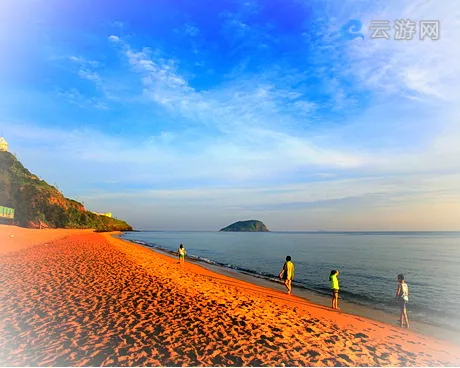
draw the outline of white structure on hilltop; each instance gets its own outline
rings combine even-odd
[[[2,137],[0,137],[0,151],[3,151],[8,152],[8,144],[6,140]]]

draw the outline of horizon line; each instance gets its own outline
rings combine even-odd
[[[133,229],[132,232],[157,232],[164,231],[187,232],[226,232],[224,233],[233,232],[238,233],[242,232],[249,233],[255,233],[280,232],[287,233],[285,232],[295,233],[299,232],[308,233],[399,233],[417,232],[420,233],[424,232],[429,233],[435,232],[439,233],[443,232],[444,233],[460,232],[460,228],[459,230],[280,230],[258,231],[231,231],[209,230],[193,230],[161,229],[151,230],[141,229]]]

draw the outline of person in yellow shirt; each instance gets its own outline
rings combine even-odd
[[[286,258],[286,262],[284,264],[279,276],[280,279],[284,280],[284,284],[287,289],[289,295],[291,294],[292,286],[292,281],[294,277],[294,265],[292,261],[291,260],[291,256],[287,256]]]
[[[177,252],[178,254],[181,267],[183,267],[185,260],[186,251],[182,244],[180,244],[180,245]]]
[[[332,309],[341,310],[338,306],[339,285],[338,276],[340,271],[336,270],[332,270],[330,274],[329,281],[330,279],[332,294]]]

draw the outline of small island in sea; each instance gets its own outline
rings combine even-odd
[[[222,232],[269,232],[268,228],[266,227],[264,223],[258,220],[248,220],[244,221],[239,221],[232,224],[220,230]]]

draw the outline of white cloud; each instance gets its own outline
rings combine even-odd
[[[109,40],[116,43],[119,42],[120,42],[120,38],[118,36],[112,35],[110,37],[109,35]]]
[[[68,89],[70,90],[59,89],[56,91],[57,95],[71,103],[80,107],[81,108],[87,108],[89,107],[104,110],[109,109],[105,101],[100,100],[94,97],[87,97],[82,95],[80,91],[74,88]]]
[[[81,69],[78,73],[79,77],[83,79],[87,79],[88,80],[96,83],[100,83],[101,82],[101,78],[98,73],[87,69],[85,70]]]
[[[83,57],[74,55],[68,57],[69,60],[75,63],[80,64],[87,67],[99,67],[100,65],[99,61],[87,59]]]
[[[314,103],[301,100],[299,100],[294,102],[294,105],[296,109],[297,110],[305,115],[309,115],[310,114],[316,109],[317,105]]]
[[[82,79],[87,80],[93,83],[100,93],[102,93],[103,97],[97,97],[85,98],[81,96],[76,99],[69,95],[72,94],[76,96],[75,89],[70,93],[66,92],[73,101],[78,101],[79,106],[88,105],[88,103],[81,103],[85,100],[98,109],[108,109],[108,104],[106,103],[110,100],[116,100],[117,98],[111,90],[113,88],[104,79],[99,72],[101,69],[102,64],[97,61],[78,56],[72,56],[68,58],[80,67],[76,71],[77,75]]]
[[[122,29],[126,27],[126,23],[121,21],[113,21],[115,22],[111,22],[110,25],[117,28]]]
[[[185,32],[189,35],[193,37],[197,36],[200,33],[199,28],[189,23],[186,23],[184,27],[185,28]]]
[[[150,223],[151,227],[159,229],[171,228],[172,224],[182,223],[181,229],[213,230],[220,221],[231,223],[232,219],[251,218],[262,219],[273,230],[315,230],[319,228],[333,230],[408,230],[458,230],[458,224],[451,218],[460,215],[460,203],[456,202],[460,179],[458,175],[441,175],[435,178],[420,175],[401,178],[401,176],[330,180],[291,185],[265,186],[250,188],[218,188],[214,187],[198,189],[176,190],[147,190],[126,192],[97,192],[84,196],[88,202],[111,204],[115,200],[122,203],[139,203],[138,212],[153,207],[163,215],[172,216],[166,221],[159,217]],[[180,213],[193,211],[195,221],[180,217]],[[148,221],[138,220],[141,227],[148,228]],[[423,214],[429,207],[433,212],[428,216]]]
[[[363,16],[362,21],[366,28],[373,19],[388,20],[392,23],[396,19],[410,19],[417,22],[417,34],[412,41],[380,40],[374,40],[367,37],[364,41],[350,42],[348,52],[351,62],[349,72],[357,76],[361,82],[366,86],[389,93],[400,94],[406,89],[427,97],[443,99],[449,101],[458,101],[459,97],[455,91],[460,81],[460,65],[456,62],[460,57],[460,51],[457,46],[460,35],[460,9],[456,0],[444,1],[441,7],[437,1],[416,0],[409,3],[402,3],[398,1],[387,1],[374,7]],[[441,28],[441,36],[439,41],[419,40],[419,20],[440,20]],[[394,29],[389,33],[394,36]]]
[[[409,203],[422,198],[426,201],[432,201],[435,194],[435,201],[450,202],[458,196],[460,181],[460,174],[447,174],[433,177],[424,175],[372,177],[330,180],[330,179],[297,184],[263,185],[252,187],[210,187],[194,189],[148,189],[140,191],[117,192],[111,193],[96,193],[94,198],[106,198],[143,199],[147,201],[169,201],[172,197],[177,205],[187,202],[189,204],[203,202],[207,206],[218,201],[220,206],[235,206],[241,208],[246,208],[297,203],[313,204],[317,202],[349,199],[370,196],[379,196],[383,201],[377,205],[390,205],[394,203]]]
[[[70,60],[77,63],[83,63],[85,60],[83,58],[75,56],[70,56],[69,59]]]
[[[439,145],[425,144],[426,152],[396,152],[391,148],[375,153],[373,147],[353,149],[352,145],[334,144],[342,128],[336,131],[332,130],[306,135],[297,131],[295,136],[288,133],[290,127],[297,125],[296,115],[308,118],[319,108],[316,104],[302,99],[302,93],[292,88],[291,83],[295,82],[295,78],[291,81],[286,77],[282,84],[278,83],[281,79],[273,72],[253,77],[237,78],[214,89],[202,92],[197,92],[179,72],[179,62],[162,57],[158,51],[145,48],[140,51],[135,50],[129,45],[120,40],[122,51],[134,69],[139,73],[144,86],[144,95],[169,110],[171,114],[176,114],[191,121],[217,129],[223,134],[224,138],[206,143],[206,152],[226,164],[231,177],[245,179],[275,176],[290,171],[307,170],[315,166],[343,169],[358,169],[383,172],[401,171],[407,162],[414,171],[435,170],[441,158],[444,163],[451,162],[450,168],[456,167],[451,159],[446,161],[447,155],[452,155],[452,151],[438,156]],[[380,125],[387,125],[386,131],[396,124],[369,115],[372,120],[371,126],[367,129],[369,134]],[[395,80],[386,80],[391,85],[386,86],[386,92],[401,84],[401,75],[392,71]],[[374,75],[374,80],[368,80],[362,83],[382,85],[382,79],[389,68]],[[332,83],[330,87],[336,90],[336,106],[343,104],[343,91]],[[232,161],[244,160],[244,165],[237,170],[230,169]],[[350,124],[350,133],[356,135],[363,127]],[[416,81],[415,74],[408,73],[406,77]],[[271,164],[269,168],[266,164],[267,159]],[[352,102],[348,98],[347,107]],[[409,123],[415,126],[415,121]]]
[[[364,206],[382,208],[393,206],[400,209],[418,202],[459,205],[460,131],[458,110],[459,52],[455,42],[459,36],[456,3],[448,2],[441,7],[429,2],[416,2],[414,7],[403,8],[398,1],[380,3],[367,11],[347,5],[331,19],[331,29],[337,30],[343,20],[360,16],[366,28],[371,19],[430,18],[441,20],[442,38],[437,42],[359,40],[339,45],[331,32],[324,35],[327,45],[316,50],[318,58],[327,57],[337,61],[338,67],[332,70],[317,68],[318,76],[328,77],[330,101],[314,103],[305,97],[305,89],[295,87],[306,82],[306,73],[276,65],[256,74],[247,73],[250,58],[243,62],[218,85],[206,90],[195,89],[188,67],[173,57],[151,48],[136,49],[117,36],[109,37],[136,74],[134,79],[141,84],[143,97],[156,107],[161,106],[171,122],[178,122],[189,129],[151,127],[152,131],[140,138],[117,137],[95,130],[54,131],[34,129],[29,126],[18,127],[13,141],[38,136],[46,137],[41,142],[60,152],[59,159],[73,162],[76,172],[84,172],[79,186],[88,200],[109,202],[115,198],[137,201],[139,205],[157,205],[167,212],[181,207],[189,209],[199,208],[207,215],[231,208],[238,213],[260,213],[264,208],[271,214],[301,223],[305,204],[315,204],[329,211],[330,201],[338,201],[337,208],[351,201],[361,210]],[[253,29],[237,14],[223,14],[227,37],[235,42],[235,48],[266,40],[261,29]],[[360,109],[359,115],[344,119],[337,125],[315,114],[322,109],[346,109],[354,102],[344,81],[349,81],[358,92],[370,94],[369,107]],[[82,107],[107,108],[103,101],[84,98],[77,89],[59,90],[61,96]],[[76,56],[69,60],[78,64],[80,77],[99,84],[104,71],[95,72],[87,61]],[[173,184],[181,188],[196,186],[197,190],[123,190],[119,188],[140,185],[166,189]],[[88,194],[91,183],[114,183],[114,192]],[[52,154],[31,148],[36,155]],[[339,213],[345,218],[356,209]],[[369,211],[367,217],[377,216],[378,212]],[[115,174],[113,168],[124,167]],[[288,185],[295,180],[301,184]],[[270,186],[262,183],[280,183]],[[200,35],[190,28],[194,36]],[[342,179],[350,175],[355,179]]]

